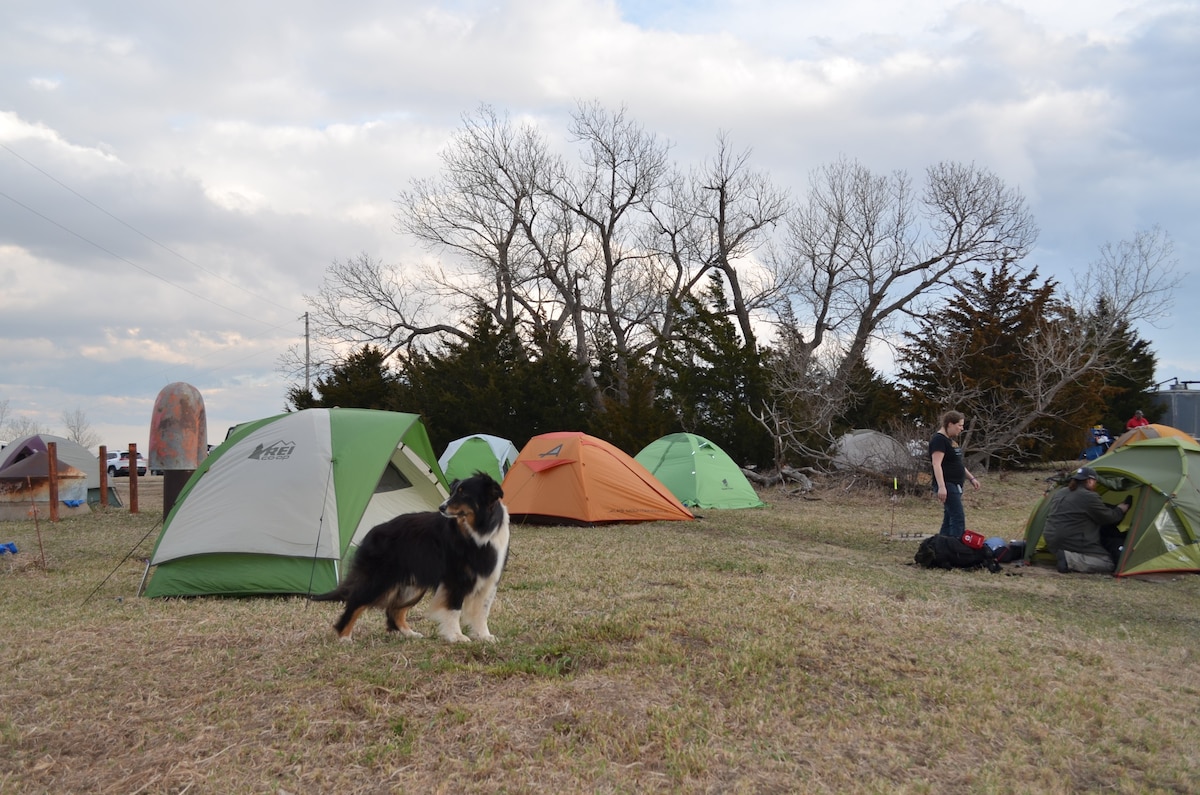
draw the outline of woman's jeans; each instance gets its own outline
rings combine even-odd
[[[944,506],[943,519],[939,533],[941,535],[946,535],[956,538],[960,538],[965,530],[965,517],[962,499],[963,488],[961,484],[946,483],[947,494]]]

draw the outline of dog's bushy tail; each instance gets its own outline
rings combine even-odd
[[[345,601],[346,595],[346,590],[343,585],[331,591],[321,594],[309,594],[310,601],[322,602],[329,601]]]

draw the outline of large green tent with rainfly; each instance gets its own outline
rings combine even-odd
[[[1163,437],[1131,442],[1112,450],[1088,463],[1099,475],[1097,491],[1107,503],[1116,504],[1129,495],[1134,501],[1120,527],[1125,533],[1125,543],[1114,573],[1117,577],[1166,573],[1200,572],[1200,445],[1190,439]],[[1052,489],[1033,509],[1026,526],[1026,560],[1053,561],[1042,535]]]
[[[357,409],[319,408],[284,414],[240,425],[202,463],[185,484],[165,521],[147,568],[156,567],[145,591],[147,596],[298,594],[319,593],[333,589],[357,544],[370,528],[399,514],[436,509],[446,495],[446,485],[424,426],[417,414]]]

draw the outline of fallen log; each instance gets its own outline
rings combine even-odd
[[[742,472],[750,481],[759,486],[766,487],[775,486],[787,483],[795,483],[798,487],[795,492],[807,492],[813,490],[813,483],[807,473],[817,474],[815,470],[806,467],[802,470],[786,466],[778,471],[766,474],[743,468]]]

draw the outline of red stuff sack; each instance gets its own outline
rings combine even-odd
[[[985,541],[985,537],[971,530],[964,530],[961,539],[966,546],[972,549],[981,549],[984,545]]]

